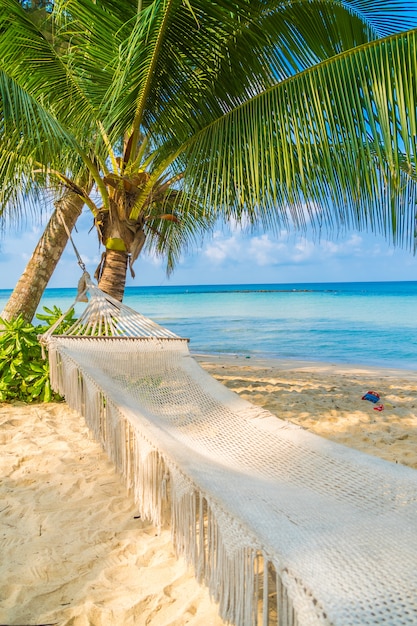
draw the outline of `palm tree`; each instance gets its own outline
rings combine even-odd
[[[82,210],[84,203],[83,199],[68,189],[55,202],[55,208],[23,273],[16,285],[10,298],[1,314],[4,319],[11,320],[19,314],[28,322],[32,320],[43,293],[60,259],[68,241],[68,234],[73,228]],[[52,3],[47,0],[19,0],[22,7],[31,14],[31,18],[43,31],[46,38],[52,40],[49,16],[53,8]],[[2,209],[7,209],[7,200]],[[18,194],[21,187],[17,184]],[[91,183],[87,188],[91,190]],[[36,185],[32,191],[36,192]],[[61,219],[64,214],[65,220]]]
[[[211,228],[217,216],[271,228],[304,228],[307,222],[317,229],[359,228],[380,231],[395,242],[413,246],[416,188],[412,173],[416,159],[416,32],[407,30],[417,23],[406,2],[354,0],[138,0],[57,0],[50,10],[48,35],[15,0],[0,0],[0,135],[0,206],[3,213],[34,197],[43,189],[74,194],[90,208],[105,253],[97,274],[100,287],[121,300],[123,295],[127,268],[144,248],[166,256],[170,270],[184,246],[203,230]]]

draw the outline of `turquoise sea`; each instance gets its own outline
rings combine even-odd
[[[417,282],[361,282],[351,283],[279,284],[140,287],[127,288],[124,302],[130,306],[182,336],[189,338],[191,352],[258,357],[300,359],[417,369]],[[75,297],[75,289],[49,289],[45,293],[40,307],[56,305],[66,311]],[[0,312],[9,294],[10,290],[0,290]]]

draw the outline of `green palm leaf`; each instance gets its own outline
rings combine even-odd
[[[262,221],[266,227],[303,227],[307,221],[316,226],[370,228],[391,236],[398,243],[400,234],[408,232],[408,246],[414,239],[415,181],[401,174],[405,162],[409,170],[415,168],[416,159],[417,31],[411,31],[345,53],[285,81],[237,107],[199,132],[179,149],[171,167],[185,168],[183,183],[189,197],[197,197],[209,207],[238,218],[246,212],[253,222]],[[160,167],[168,167],[165,161]]]

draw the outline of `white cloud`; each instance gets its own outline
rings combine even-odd
[[[383,245],[372,237],[368,238],[356,233],[349,234],[346,238],[341,238],[334,240],[324,239],[314,240],[305,236],[289,235],[287,231],[282,231],[277,237],[268,233],[250,236],[241,232],[227,233],[216,231],[213,236],[212,240],[205,244],[200,251],[204,258],[217,267],[224,267],[230,264],[253,265],[261,268],[270,267],[306,266],[311,265],[329,264],[348,259],[360,261],[370,257],[375,258],[382,256],[387,257],[397,253],[387,245],[385,251]]]
[[[315,263],[360,252],[362,241],[360,237],[352,236],[349,240],[337,243],[325,240],[316,243],[305,237],[289,237],[288,232],[283,232],[277,237],[267,234],[249,236],[237,233],[225,235],[218,230],[214,235],[212,240],[203,247],[203,255],[211,262],[218,266],[233,262],[254,264],[259,267],[297,265],[309,263]]]
[[[283,243],[278,240],[272,240],[268,234],[266,234],[259,236],[251,237],[248,247],[248,258],[260,267],[279,264],[281,259],[287,254],[286,247]]]
[[[242,244],[243,240],[239,235],[235,234],[226,236],[225,237],[221,231],[216,231],[213,235],[213,240],[205,244],[202,251],[204,256],[213,263],[220,264],[229,261],[238,261],[242,260],[242,255],[243,249]]]

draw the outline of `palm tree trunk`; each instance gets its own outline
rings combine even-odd
[[[98,285],[100,289],[114,298],[121,302],[123,298],[125,288],[127,268],[128,258],[128,253],[119,251],[106,249],[104,260],[99,279]]]
[[[55,204],[56,208],[51,217],[25,269],[0,316],[7,320],[15,319],[20,313],[27,322],[32,321],[44,291],[68,242],[68,236],[59,214],[63,214],[67,228],[71,232],[83,208],[84,200],[68,190]]]

